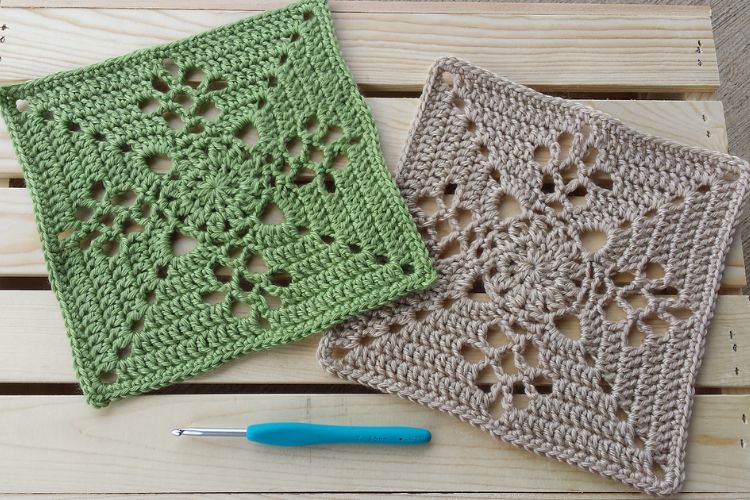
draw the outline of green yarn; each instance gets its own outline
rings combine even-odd
[[[156,389],[213,368],[244,353],[299,339],[430,284],[435,277],[427,253],[383,160],[372,118],[340,55],[324,0],[308,0],[173,43],[140,51],[99,64],[0,89],[0,101],[32,198],[51,283],[62,309],[80,384],[89,403],[98,407],[128,395]]]

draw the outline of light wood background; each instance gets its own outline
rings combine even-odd
[[[156,394],[131,398],[99,411],[88,408],[78,394],[60,312],[48,285],[27,191],[4,125],[0,125],[0,498],[38,498],[191,498],[205,492],[208,498],[354,498],[390,498],[398,493],[467,498],[560,499],[580,498],[614,500],[647,498],[587,472],[507,446],[448,416],[329,377],[318,366],[314,356],[317,338],[248,356],[217,370]],[[585,101],[646,132],[721,151],[728,149],[724,107],[714,97],[720,81],[709,9],[700,7],[403,2],[330,0],[343,52],[375,115],[389,168],[395,169],[427,69],[434,58],[445,53],[461,56],[523,83]],[[1,0],[0,23],[10,26],[0,47],[0,84],[82,65],[148,45],[169,41],[285,2],[281,0],[123,0],[114,7],[107,0]],[[742,251],[736,243],[730,254],[698,384],[694,418],[691,425],[685,500],[750,498],[750,301],[739,292],[746,285]],[[274,449],[230,439],[202,440],[174,439],[168,430],[179,425],[238,426],[253,422],[284,419],[336,423],[425,425],[433,430],[435,441],[419,449],[348,447],[344,448]]]

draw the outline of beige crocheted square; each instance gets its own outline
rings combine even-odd
[[[453,414],[512,444],[583,467],[650,493],[666,494],[678,491],[683,481],[686,440],[694,383],[735,222],[748,186],[748,164],[738,159],[644,135],[587,106],[538,93],[455,59],[442,59],[433,68],[402,161],[398,184],[430,249],[439,277],[432,289],[337,327],[322,339],[319,355],[327,371]]]

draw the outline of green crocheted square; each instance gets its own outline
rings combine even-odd
[[[215,367],[246,352],[296,340],[430,284],[435,277],[426,250],[382,158],[372,117],[341,57],[324,0],[310,0],[250,18],[177,42],[144,50],[91,66],[0,89],[0,101],[32,198],[51,283],[61,305],[81,386],[90,405],[103,406],[116,399],[165,386]]]

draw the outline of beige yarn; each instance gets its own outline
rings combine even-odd
[[[450,57],[434,65],[402,161],[398,183],[431,252],[439,277],[433,288],[341,325],[324,336],[318,353],[325,368],[336,375],[448,412],[512,444],[580,466],[655,495],[677,492],[684,479],[684,456],[695,381],[733,228],[748,186],[748,164],[740,159],[640,134],[605,114],[573,102],[541,94]],[[588,247],[588,238],[597,231],[607,235],[606,245],[598,250]]]

